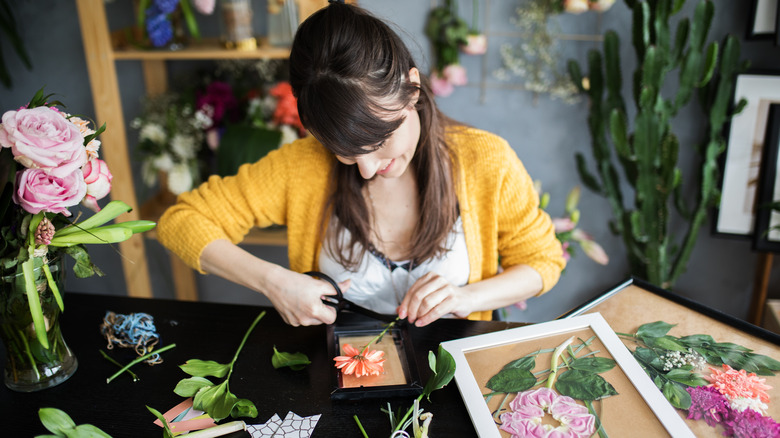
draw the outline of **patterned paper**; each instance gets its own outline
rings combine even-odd
[[[301,417],[289,410],[284,420],[281,420],[278,414],[274,414],[265,424],[247,425],[247,430],[253,438],[309,438],[322,414],[306,417]]]

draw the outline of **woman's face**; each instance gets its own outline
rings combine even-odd
[[[411,105],[402,111],[401,117],[405,117],[403,123],[374,151],[354,157],[336,156],[339,161],[347,165],[357,165],[361,176],[365,179],[370,179],[376,176],[384,178],[397,178],[405,174],[415,153],[420,136],[420,121],[418,111]]]

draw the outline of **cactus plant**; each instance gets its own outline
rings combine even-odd
[[[701,227],[707,219],[707,211],[719,202],[719,176],[718,157],[725,151],[724,124],[744,106],[744,101],[732,108],[730,104],[737,75],[748,67],[740,59],[739,41],[729,34],[720,45],[716,42],[706,43],[715,10],[712,0],[700,0],[694,9],[693,18],[681,17],[672,35],[670,19],[682,9],[686,0],[624,0],[632,12],[632,42],[637,59],[631,93],[634,101],[633,132],[629,130],[629,114],[623,94],[618,34],[610,30],[604,35],[603,52],[594,49],[588,53],[588,76],[585,82],[578,62],[569,60],[569,72],[574,82],[590,99],[589,125],[596,175],[590,172],[583,154],[576,154],[577,169],[585,186],[607,198],[613,211],[612,231],[621,236],[626,249],[631,273],[661,287],[670,288],[684,271]],[[698,174],[685,175],[678,165],[678,155],[681,145],[672,128],[672,120],[687,103],[697,94],[705,117],[704,138],[700,144],[692,145],[699,157]],[[675,238],[671,224],[681,218],[687,229],[681,238]],[[627,182],[634,194],[634,206],[626,205],[623,191],[626,187]],[[679,76],[675,84],[667,80],[675,70]],[[682,193],[694,193],[696,199],[686,200]],[[616,162],[620,165],[625,180],[621,181]]]

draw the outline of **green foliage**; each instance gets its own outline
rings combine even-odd
[[[28,70],[32,70],[32,64],[29,56],[25,48],[17,27],[11,6],[8,0],[0,0],[0,35],[5,36],[1,39],[9,41],[16,54],[21,60],[23,64]],[[10,89],[12,85],[12,81],[10,73],[7,68],[4,60],[1,45],[0,47],[0,81],[5,87]]]
[[[277,129],[271,129],[246,125],[228,125],[220,141],[220,145],[217,151],[217,174],[221,176],[235,175],[242,164],[255,162],[279,146],[283,134]]]
[[[112,438],[100,429],[90,424],[77,425],[68,414],[61,410],[54,408],[41,408],[39,411],[39,417],[43,425],[53,435],[39,435],[35,438],[51,437],[84,438]]]
[[[274,345],[274,353],[272,357],[272,364],[275,369],[283,367],[289,367],[293,370],[301,370],[305,368],[305,366],[311,363],[308,357],[303,353],[297,352],[295,353],[279,352]]]
[[[623,95],[619,36],[612,30],[605,34],[603,51],[593,50],[588,55],[588,70],[589,87],[580,86],[580,90],[588,95],[591,104],[588,123],[592,141],[592,154],[596,172],[591,172],[583,155],[576,155],[577,168],[584,185],[608,199],[613,212],[612,228],[623,240],[632,274],[663,287],[671,287],[684,271],[699,231],[706,219],[708,209],[718,204],[719,196],[717,182],[720,171],[717,160],[725,149],[724,126],[737,111],[728,111],[737,74],[745,70],[746,64],[739,61],[740,53],[738,39],[729,34],[722,43],[706,42],[714,14],[714,3],[710,0],[699,0],[692,18],[672,19],[682,8],[686,0],[625,1],[633,11],[632,42],[637,61],[632,84],[635,115],[631,127]],[[690,102],[695,93],[706,116],[705,134],[699,146],[681,145],[672,129],[672,123],[679,110]],[[680,147],[692,147],[699,153],[699,172],[688,176],[677,167]],[[670,225],[677,215],[686,223],[685,235],[680,239],[672,235]],[[569,72],[574,84],[582,84],[583,74],[579,64],[570,60]],[[633,206],[625,204],[621,177],[634,191]],[[692,206],[681,194],[695,192]],[[673,21],[678,22],[674,35],[669,24]],[[676,71],[676,86],[668,79]],[[683,191],[683,182],[690,187]],[[622,178],[617,165],[622,169]]]
[[[485,386],[495,392],[511,393],[524,391],[534,386],[537,382],[536,378],[529,370],[516,368],[505,368],[489,379]]]
[[[614,387],[602,377],[596,373],[588,371],[574,369],[565,372],[558,377],[555,385],[556,389],[560,394],[568,396],[578,400],[590,401],[597,400],[618,394]]]
[[[445,5],[431,9],[425,29],[426,36],[432,41],[434,51],[436,58],[436,70],[440,71],[445,67],[449,65],[458,63],[459,51],[459,46],[467,43],[467,39],[469,32],[468,24],[458,16],[456,9],[458,3],[451,0],[445,0]]]
[[[451,354],[444,349],[440,344],[437,355],[429,350],[429,366],[434,374],[427,382],[423,390],[423,395],[430,398],[430,394],[434,391],[442,388],[450,382],[454,376],[456,365],[454,359]]]

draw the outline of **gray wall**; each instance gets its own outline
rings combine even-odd
[[[563,200],[570,189],[580,183],[574,164],[574,152],[582,152],[590,158],[590,138],[586,127],[587,105],[585,101],[569,105],[542,95],[537,96],[494,78],[492,72],[500,66],[498,48],[501,43],[513,41],[514,28],[510,21],[518,2],[506,0],[490,0],[489,28],[490,49],[486,59],[462,56],[462,62],[469,70],[470,84],[439,100],[441,108],[452,117],[503,136],[511,143],[533,177],[541,180],[552,197],[551,213],[561,213]],[[24,104],[39,87],[46,86],[46,91],[57,93],[73,112],[94,115],[91,94],[74,1],[52,0],[23,0],[16,3],[15,12],[34,65],[33,71],[25,71],[5,40],[0,43],[15,82],[12,90],[0,89],[0,109],[12,109]],[[527,311],[511,311],[511,320],[540,321],[552,318],[628,277],[624,251],[619,239],[611,234],[606,226],[612,215],[606,200],[583,189],[581,227],[603,245],[612,260],[606,267],[595,264],[580,253],[571,261],[558,285],[549,294],[530,300]],[[747,317],[757,257],[748,241],[711,236],[708,228],[702,231],[687,270],[673,291],[741,318]],[[755,68],[780,69],[780,50],[769,41],[744,41],[750,1],[715,0],[716,12],[711,39],[719,40],[729,32],[743,39],[743,56],[751,60]],[[415,0],[360,0],[362,6],[398,25],[406,41],[419,56],[420,65],[427,70],[430,51],[422,29],[431,2]],[[564,33],[591,34],[614,28],[621,36],[624,72],[628,74],[635,68],[629,42],[630,13],[620,2],[601,17],[594,13],[563,17],[561,23]],[[106,277],[81,280],[69,277],[67,290],[101,294],[126,294],[119,253],[104,245],[92,245],[89,251],[106,273]],[[701,116],[696,105],[690,105],[675,121],[682,148],[683,175],[695,174],[692,146],[701,136]],[[139,62],[121,61],[117,64],[126,120],[138,115],[143,86]],[[250,303],[266,303],[261,296],[216,278],[200,276],[199,290],[202,300]],[[156,241],[146,241],[155,297],[164,298],[173,296],[166,252]],[[129,0],[116,0],[108,5],[112,28],[130,21]],[[562,45],[565,55],[584,60],[586,51],[598,43],[566,40]],[[279,248],[252,247],[251,252],[286,265],[286,252]],[[217,28],[212,17],[199,16],[204,32]],[[173,63],[170,71],[187,71],[193,64]],[[470,1],[460,0],[462,14],[470,18]],[[771,281],[770,295],[775,295],[780,279]],[[141,200],[151,194],[137,185]],[[130,145],[135,144],[135,132],[128,128]],[[684,7],[686,14],[693,9],[693,1]]]

